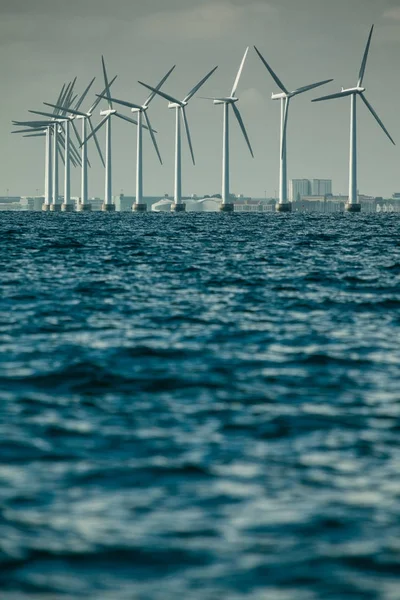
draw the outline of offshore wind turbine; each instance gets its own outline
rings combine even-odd
[[[174,202],[171,206],[171,211],[182,212],[186,211],[186,204],[182,202],[182,177],[181,154],[181,120],[183,120],[184,127],[186,134],[193,164],[195,164],[194,156],[190,132],[185,109],[189,101],[215,71],[218,67],[215,67],[194,86],[181,101],[176,98],[161,91],[160,89],[154,88],[140,81],[139,83],[154,93],[169,101],[168,108],[175,109],[176,114],[175,137],[175,171],[174,194]]]
[[[79,110],[95,79],[94,77],[89,84],[74,108],[67,108],[57,105],[46,103],[47,105],[57,109],[66,110],[75,130],[73,119],[81,119],[82,123],[81,139],[76,131],[76,135],[81,146],[81,161],[82,165],[81,178],[81,199],[77,206],[78,212],[91,211],[91,206],[88,201],[88,169],[89,163],[87,155],[87,143],[82,143],[82,139],[87,141],[87,133],[88,135],[87,125],[89,125],[101,162],[105,168],[105,164],[97,136],[94,130],[91,119],[93,112],[97,107],[101,100],[102,95],[106,92],[106,87],[92,105],[87,112]],[[115,76],[109,83],[109,88],[113,84],[117,76]]]
[[[279,185],[279,199],[275,209],[280,212],[290,212],[292,209],[292,204],[288,201],[287,192],[287,127],[290,101],[293,97],[333,81],[332,79],[321,81],[301,87],[293,91],[289,91],[284,85],[259,51],[255,45],[254,47],[259,57],[282,92],[276,94],[272,93],[271,100],[280,100],[281,104],[280,150],[280,162]]]
[[[156,130],[153,130],[147,112],[150,103],[156,95],[156,91],[152,91],[150,95],[142,106],[127,101],[119,100],[115,98],[111,98],[112,102],[131,108],[131,111],[137,114],[138,121],[137,134],[137,151],[136,174],[136,189],[135,202],[131,209],[140,212],[146,212],[147,206],[143,199],[143,145],[142,141],[143,125],[143,116],[145,120],[156,152],[161,165],[162,161],[154,134]],[[174,69],[175,64],[161,80],[158,85],[154,89],[158,91],[165,82]],[[107,98],[103,95],[99,95],[99,98]]]
[[[230,96],[217,98],[206,98],[213,100],[214,104],[218,105],[222,104],[224,109],[223,118],[223,148],[222,171],[222,203],[219,209],[224,212],[233,212],[234,208],[234,204],[230,200],[230,179],[229,146],[229,107],[231,106],[234,114],[238,122],[252,157],[254,157],[252,148],[239,110],[236,105],[239,99],[236,95],[237,89],[242,72],[249,48],[247,46],[231,91]]]
[[[108,80],[104,58],[102,55],[102,66],[105,85],[105,94],[107,98],[108,109],[101,111],[100,115],[104,117],[100,122],[82,142],[82,144],[86,144],[91,137],[94,137],[96,132],[105,124],[106,126],[106,146],[105,169],[105,198],[102,206],[102,210],[107,212],[111,211],[115,211],[115,204],[112,203],[112,171],[111,152],[112,148],[111,143],[111,121],[114,116],[134,124],[137,125],[137,121],[117,112],[113,107],[110,90],[110,84]]]
[[[53,198],[53,161],[52,142],[53,120],[49,121],[45,121],[13,121],[13,124],[19,126],[25,126],[29,129],[16,131],[12,132],[13,133],[36,132],[45,131],[46,136],[45,159],[45,193],[44,202],[41,208],[45,211],[49,211],[51,207],[51,203]],[[61,89],[57,102],[60,102],[65,96],[66,87],[64,83]],[[56,114],[55,110],[52,117]]]
[[[342,88],[341,92],[314,99],[313,102],[315,102],[350,96],[351,100],[350,123],[350,147],[349,170],[349,195],[348,202],[345,207],[348,212],[360,212],[362,205],[358,202],[357,179],[357,126],[356,103],[357,96],[361,99],[385,133],[391,142],[395,145],[394,141],[385,127],[383,123],[365,96],[366,89],[363,85],[363,83],[374,25],[372,25],[368,38],[361,65],[357,84],[355,87],[346,89]]]

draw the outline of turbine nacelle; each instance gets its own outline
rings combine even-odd
[[[103,116],[107,116],[118,113],[116,109],[107,109],[105,110],[100,111],[100,115]]]
[[[283,92],[279,93],[274,93],[271,95],[271,99],[274,100],[281,100],[286,98],[291,97],[291,94]]]
[[[169,102],[168,107],[170,109],[182,108],[188,104],[188,102],[187,102],[181,101],[183,102]]]
[[[237,102],[238,102],[239,98],[235,97],[226,97],[224,98],[215,98],[214,97],[213,102],[215,105],[222,104],[233,104]]]
[[[342,87],[341,92],[346,93],[355,93],[360,94],[366,91],[366,88],[358,86],[357,86],[353,88],[348,88],[346,89]]]

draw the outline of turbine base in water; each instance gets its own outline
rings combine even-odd
[[[61,210],[61,204],[51,204],[50,207],[50,211],[53,212],[60,212]]]
[[[104,212],[114,212],[115,210],[115,204],[107,204],[103,203],[101,209]]]
[[[184,203],[173,203],[171,206],[171,212],[185,212],[186,210],[186,204]]]
[[[276,211],[279,212],[291,212],[292,210],[292,205],[290,202],[286,202],[284,203],[277,203],[275,207]]]
[[[346,203],[345,206],[345,210],[348,212],[357,212],[357,213],[361,211],[361,204],[357,203]]]
[[[42,211],[47,212],[51,211],[50,210],[50,204],[43,203],[42,206]]]
[[[220,206],[220,211],[222,212],[226,212],[230,213],[234,212],[234,204],[232,203],[222,203]]]
[[[61,211],[64,212],[73,212],[74,210],[74,206],[73,204],[69,204],[63,203],[61,206]]]
[[[143,203],[137,203],[133,204],[132,209],[135,212],[146,212],[147,210],[147,204]]]
[[[83,204],[78,202],[76,210],[79,212],[83,212],[86,211],[88,212],[92,210],[91,204],[87,203]]]

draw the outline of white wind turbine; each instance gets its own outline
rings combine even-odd
[[[280,141],[280,164],[279,187],[279,199],[275,209],[280,212],[290,212],[292,208],[292,204],[288,202],[287,191],[287,128],[289,108],[290,101],[293,97],[333,81],[334,80],[330,79],[307,85],[290,92],[284,85],[255,46],[254,47],[259,57],[282,92],[271,96],[272,100],[280,100],[281,104],[281,118]]]
[[[43,206],[43,210],[48,211],[52,205],[52,200],[54,200],[53,187],[53,177],[54,173],[53,168],[53,149],[57,146],[52,144],[52,137],[54,129],[54,116],[59,112],[55,110],[51,115],[52,121],[13,121],[13,124],[19,126],[25,126],[29,129],[14,131],[11,133],[28,133],[27,137],[31,137],[41,135],[45,132],[46,139],[45,166],[45,197]],[[57,102],[61,102],[67,96],[68,88],[64,84],[59,95]]]
[[[70,138],[70,125],[71,123],[79,143],[81,141],[75,125],[67,114],[67,110],[76,98],[72,96],[76,78],[67,88],[67,92],[64,98],[64,106],[54,105],[47,103],[43,103],[56,109],[51,113],[31,110],[28,112],[52,118],[55,123],[60,124],[60,127],[57,126],[57,135],[60,136],[60,142],[64,144],[64,157],[61,155],[64,165],[64,201],[61,206],[61,210],[66,211],[72,211],[74,207],[71,203],[70,184],[70,167],[71,161],[74,167],[81,165],[81,162],[78,151],[74,144]],[[55,179],[56,185],[58,188],[58,166]],[[53,205],[57,204],[53,200]]]
[[[162,79],[147,99],[143,105],[138,105],[127,101],[119,100],[111,97],[111,101],[130,108],[132,112],[137,113],[138,120],[137,137],[137,151],[136,174],[136,191],[135,202],[132,208],[134,211],[145,212],[148,206],[143,201],[143,145],[142,140],[143,126],[143,115],[146,122],[156,152],[160,162],[162,165],[162,160],[154,134],[156,132],[152,128],[147,112],[150,103],[153,99],[158,91],[165,82],[174,69],[175,64]],[[102,93],[98,98],[108,98]]]
[[[86,144],[90,138],[94,136],[97,131],[106,123],[106,145],[105,168],[105,198],[102,207],[102,211],[115,211],[115,204],[112,203],[112,169],[111,152],[112,148],[111,141],[111,121],[114,116],[134,124],[137,125],[137,121],[117,112],[117,110],[113,108],[110,91],[110,84],[108,80],[104,59],[102,55],[102,65],[105,87],[105,94],[107,98],[108,109],[101,111],[100,115],[104,117],[96,127],[92,131],[88,137],[82,141],[82,144]]]
[[[313,102],[328,100],[347,96],[351,96],[350,131],[350,148],[349,171],[349,197],[346,206],[346,210],[350,212],[360,212],[362,205],[358,202],[357,181],[357,130],[356,107],[356,100],[358,96],[361,99],[390,140],[394,145],[395,143],[375,111],[364,95],[365,89],[363,86],[363,82],[367,61],[374,25],[372,25],[367,42],[362,61],[358,81],[356,87],[346,89],[342,88],[341,92],[314,99]]]
[[[181,144],[181,118],[183,122],[193,163],[195,164],[194,156],[190,132],[185,109],[189,101],[215,71],[218,67],[215,67],[189,91],[183,100],[179,100],[161,91],[160,89],[154,88],[144,83],[139,81],[139,83],[153,92],[158,95],[169,101],[168,108],[175,109],[176,113],[175,140],[175,172],[174,195],[174,202],[170,209],[177,212],[184,212],[187,206],[182,201],[182,189]]]
[[[94,130],[91,119],[93,112],[100,102],[102,96],[106,91],[106,87],[92,105],[87,112],[79,110],[89,90],[95,79],[94,77],[82,95],[75,107],[66,109],[59,105],[47,104],[57,109],[66,110],[73,125],[73,119],[82,119],[81,139],[76,131],[78,140],[81,146],[81,160],[82,164],[81,181],[81,201],[77,207],[77,211],[91,211],[91,206],[88,202],[88,170],[89,162],[87,156],[87,141],[89,137],[93,136],[100,159],[105,168],[105,164],[97,136]],[[117,76],[115,76],[109,83],[109,88],[113,84]],[[87,125],[89,125],[91,136],[87,137]],[[85,143],[81,142],[85,139]]]
[[[247,46],[233,85],[230,96],[217,98],[206,98],[213,100],[216,105],[222,104],[224,109],[223,124],[223,149],[222,172],[222,202],[220,210],[226,212],[233,212],[234,208],[234,204],[230,200],[230,185],[229,150],[229,107],[231,106],[235,116],[238,122],[246,142],[252,157],[254,156],[247,132],[245,127],[239,110],[236,104],[239,99],[236,95],[236,92],[242,72],[249,48]]]

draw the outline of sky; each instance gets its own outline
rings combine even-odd
[[[240,108],[254,151],[254,160],[250,155],[236,121],[231,119],[231,191],[255,197],[274,196],[278,187],[280,106],[269,97],[279,90],[252,47],[256,45],[288,89],[294,89],[321,79],[335,78],[325,87],[292,99],[288,132],[288,178],[332,178],[334,193],[348,193],[349,98],[311,104],[312,98],[356,85],[362,56],[370,27],[374,22],[375,28],[364,82],[367,97],[398,144],[393,147],[364,105],[358,107],[358,181],[360,193],[389,196],[400,189],[400,78],[398,65],[400,60],[400,0],[145,0],[0,0],[0,77],[2,109],[0,113],[0,195],[33,195],[44,193],[44,139],[13,136],[11,120],[29,120],[28,109],[44,110],[43,101],[55,102],[63,83],[77,77],[77,91],[82,91],[94,75],[93,94],[102,90],[101,54],[105,57],[109,77],[119,75],[112,89],[115,97],[138,103],[143,103],[148,93],[137,80],[155,85],[173,64],[177,67],[163,88],[166,92],[181,99],[215,65],[219,68],[190,103],[187,110],[197,166],[191,164],[187,143],[183,139],[183,195],[221,193],[222,131],[222,108],[199,96],[228,95],[246,46],[250,49],[237,92]],[[149,110],[163,159],[163,166],[159,162],[147,134],[144,140],[144,195],[173,194],[174,111],[168,110],[166,100],[156,97]],[[113,135],[113,194],[135,195],[136,134],[135,125],[114,118]],[[89,175],[89,195],[104,197],[104,172],[92,142],[88,143],[92,166]],[[73,169],[71,195],[79,195],[80,169]],[[105,128],[98,132],[100,143],[104,148]],[[121,111],[130,116],[129,109]]]

